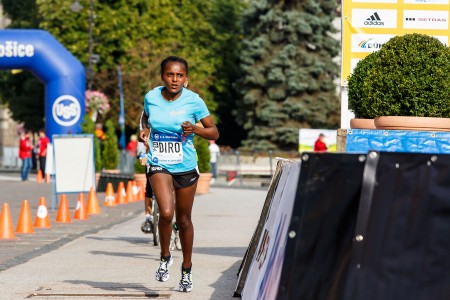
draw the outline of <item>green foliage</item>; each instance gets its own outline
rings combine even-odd
[[[209,144],[208,140],[205,139],[196,135],[194,137],[194,145],[197,153],[198,161],[198,166],[200,173],[206,173],[210,172],[210,159]]]
[[[146,171],[146,165],[141,165],[139,158],[136,158],[134,166],[134,169],[135,173],[145,173]],[[139,130],[137,130],[136,133],[137,137],[139,134]],[[138,155],[139,153],[139,142],[138,144]]]
[[[127,1],[94,1],[93,53],[99,55],[99,61],[93,65],[94,72],[93,89],[104,91],[110,100],[112,108],[103,119],[118,119],[119,111],[119,95],[117,77],[117,66],[121,64],[125,106],[125,121],[127,126],[136,129],[143,104],[143,97],[149,89],[162,84],[159,74],[159,63],[167,56],[176,55],[185,57],[190,65],[189,88],[200,94],[205,101],[211,113],[215,114],[219,101],[227,114],[231,109],[228,105],[228,100],[237,98],[231,88],[232,82],[237,76],[237,45],[241,37],[239,19],[243,5],[240,0],[213,0],[209,1],[197,0],[163,1],[131,0]],[[89,0],[78,0],[84,9],[77,13],[70,10],[71,0],[1,0],[7,16],[13,19],[12,28],[36,28],[47,30],[77,58],[86,66],[88,66]],[[43,93],[38,95],[21,89],[27,95],[32,95],[40,102],[43,98]],[[38,110],[37,118],[43,119],[44,111]],[[8,86],[17,85],[19,91],[19,83],[9,81]],[[11,95],[10,102],[16,102],[15,95]]]
[[[339,66],[332,60],[339,54],[339,41],[330,35],[336,31],[332,24],[335,17],[337,4],[335,0],[305,1],[252,1],[245,13],[243,25],[245,32],[241,47],[239,64],[241,72],[236,88],[241,96],[234,111],[236,118],[249,134],[243,144],[243,149],[262,150],[296,150],[298,146],[298,128],[337,128],[339,119],[339,102],[335,82],[340,73]]]
[[[349,109],[353,111],[356,118],[362,118],[369,119],[374,117],[369,116],[369,110],[371,105],[371,101],[367,101],[367,97],[364,97],[363,87],[365,83],[369,70],[373,67],[376,59],[377,52],[373,52],[358,62],[351,75],[348,79],[348,97]]]
[[[107,120],[105,123],[106,132],[105,133],[105,138],[103,142],[102,159],[102,164],[103,168],[109,170],[118,168],[119,160],[118,140],[117,136],[115,132],[115,128],[114,124],[112,120]]]
[[[8,71],[2,71],[0,74],[0,93],[1,103],[6,104],[12,113],[12,117],[15,121],[24,123],[24,127],[35,132],[44,127],[44,103],[42,100],[44,96],[44,86],[29,72],[21,72],[13,75]]]
[[[88,134],[92,134],[94,137],[93,141],[94,145],[95,163],[95,169],[97,173],[101,171],[102,167],[101,151],[100,146],[98,139],[95,134],[95,124],[91,118],[87,115],[85,115],[81,126],[82,130],[82,132]]]
[[[422,34],[415,33],[395,37],[390,40],[378,51],[359,62],[353,73],[349,78],[349,106],[358,117],[374,118],[380,116],[411,116],[434,117],[450,117],[450,48],[445,46],[436,38]]]
[[[141,165],[140,161],[137,157],[137,159],[135,159],[134,169],[135,173],[142,174],[146,172],[146,165]]]

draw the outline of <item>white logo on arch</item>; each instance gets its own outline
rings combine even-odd
[[[62,95],[56,99],[52,107],[52,115],[56,123],[63,126],[69,126],[73,125],[77,123],[81,116],[81,108],[79,103],[77,99],[70,95]]]

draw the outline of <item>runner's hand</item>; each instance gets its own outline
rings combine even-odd
[[[148,147],[148,139],[150,131],[148,128],[145,128],[141,130],[138,135],[138,141],[144,143],[145,146]]]
[[[189,135],[193,134],[194,129],[194,125],[192,124],[188,121],[184,121],[181,125],[183,132],[185,136],[189,136]]]

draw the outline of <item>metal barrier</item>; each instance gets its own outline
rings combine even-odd
[[[249,151],[229,150],[227,151],[221,151],[218,161],[218,176],[224,178],[230,185],[237,180],[243,185],[243,180],[250,178],[262,178],[267,180],[271,178],[276,168],[277,161],[276,157],[280,157],[286,159],[299,159],[300,157],[299,152],[268,151],[264,152],[258,151]]]

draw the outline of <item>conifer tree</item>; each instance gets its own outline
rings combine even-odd
[[[236,86],[242,97],[237,103],[236,118],[248,133],[248,137],[243,143],[244,148],[259,150],[275,149],[288,150],[298,150],[298,132],[300,128],[337,128],[339,117],[339,104],[335,82],[339,74],[339,66],[332,60],[339,54],[339,42],[331,36],[335,31],[332,22],[336,15],[337,0],[287,0],[281,1],[257,0],[251,2],[244,16],[245,35],[240,56],[240,67],[242,76]]]

